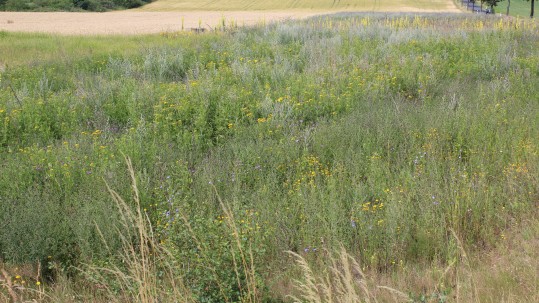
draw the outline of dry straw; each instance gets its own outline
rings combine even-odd
[[[296,280],[296,289],[299,295],[290,296],[294,302],[325,303],[378,303],[377,294],[378,290],[384,290],[390,292],[393,296],[395,302],[403,302],[411,300],[406,294],[392,288],[385,286],[374,286],[372,282],[366,276],[357,260],[347,252],[345,248],[341,246],[339,251],[333,254],[327,253],[329,263],[324,273],[319,274],[315,272],[307,260],[302,256],[293,252],[288,252],[297,259],[297,263],[302,271],[303,277],[302,281]]]
[[[135,172],[130,158],[125,157],[131,181],[134,205],[130,206],[119,194],[107,185],[108,190],[112,197],[119,211],[121,228],[117,229],[122,242],[122,248],[120,252],[122,267],[114,264],[108,267],[97,267],[89,264],[83,272],[96,283],[103,286],[109,293],[109,299],[119,302],[127,301],[144,303],[163,302],[192,302],[189,292],[180,279],[175,277],[173,272],[174,266],[168,262],[173,259],[168,251],[158,244],[148,217],[142,209]],[[111,275],[120,285],[122,296],[115,295],[106,282]],[[164,278],[158,278],[157,271],[164,271]]]

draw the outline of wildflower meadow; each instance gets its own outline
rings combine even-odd
[[[43,302],[535,302],[539,295],[536,252],[538,247],[539,165],[539,24],[529,20],[460,14],[342,14],[242,28],[223,22],[221,28],[202,34],[184,32],[142,36],[98,36],[78,37],[0,32],[0,252],[0,302]]]

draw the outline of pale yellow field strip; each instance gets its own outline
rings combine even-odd
[[[376,12],[461,12],[451,0],[433,0],[429,1],[411,0],[314,0],[310,2],[306,0],[265,1],[259,0],[219,0],[209,1],[159,0],[140,10],[135,10],[100,13],[78,13],[56,12],[31,13],[27,12],[0,12],[0,31],[23,32],[35,32],[71,35],[130,35],[180,31],[201,26],[206,28],[215,27],[225,20],[227,25],[234,23],[240,26],[275,22],[288,19],[300,19],[319,15],[345,11]],[[228,10],[218,9],[227,3],[232,7],[243,8],[247,10]],[[289,9],[265,10],[278,5],[286,5]],[[167,11],[152,11],[152,7],[166,8]],[[328,7],[323,6],[331,1],[338,4]],[[313,5],[312,9],[306,8],[307,1]],[[197,7],[201,10],[190,10]],[[251,1],[255,6],[248,5]]]
[[[214,10],[218,11],[227,10],[303,10],[337,10],[341,11],[345,10],[356,11],[397,11],[414,9],[423,10],[439,10],[444,11],[457,9],[456,8],[453,0],[157,0],[139,9],[147,11],[163,11]]]
[[[143,12],[124,11],[120,12],[98,13],[66,13],[62,12],[42,13],[0,12],[0,31],[54,33],[72,35],[111,35],[115,34],[130,35],[180,31],[201,26],[206,28],[218,26],[224,18],[228,26],[232,21],[240,26],[274,22],[293,18],[298,19],[316,15],[316,12],[273,12],[269,11],[259,12],[245,12],[237,11],[215,12],[208,11],[204,12]]]

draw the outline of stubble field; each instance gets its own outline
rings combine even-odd
[[[235,10],[248,10],[252,11],[261,10],[334,10],[369,11],[373,12],[380,11],[401,11],[399,12],[414,10],[456,11],[456,7],[453,1],[449,0],[388,0],[384,1],[380,0],[289,0],[282,1],[246,0],[224,0],[216,1],[206,0],[200,1],[178,0],[159,0],[139,9],[142,10],[152,11],[189,10],[216,10],[220,11]]]
[[[0,12],[0,31],[53,33],[68,35],[132,35],[178,31],[201,27],[209,30],[222,25],[223,21],[228,25],[252,25],[282,21],[288,19],[302,19],[307,17],[343,11],[384,12],[459,12],[452,1],[448,0],[428,1],[413,1],[403,0],[381,1],[319,1],[242,1],[227,0],[215,1],[201,1],[159,0],[136,10],[101,13],[76,13],[48,12],[32,13]]]

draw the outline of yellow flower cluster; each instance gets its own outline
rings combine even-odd
[[[383,202],[382,202],[378,199],[376,199],[372,202],[368,201],[362,204],[362,211],[365,212],[375,213],[382,210],[384,207],[385,206]]]
[[[280,169],[296,171],[295,179],[291,180],[287,180],[284,184],[285,187],[289,188],[289,193],[299,192],[303,186],[307,186],[312,188],[316,188],[316,182],[317,178],[329,178],[332,174],[330,170],[327,165],[321,162],[319,158],[313,155],[309,155],[293,162],[293,168],[285,165],[280,166]]]
[[[526,163],[512,163],[510,164],[504,168],[504,174],[507,176],[513,176],[516,174],[520,174],[524,175],[530,172],[529,171],[529,170]]]

